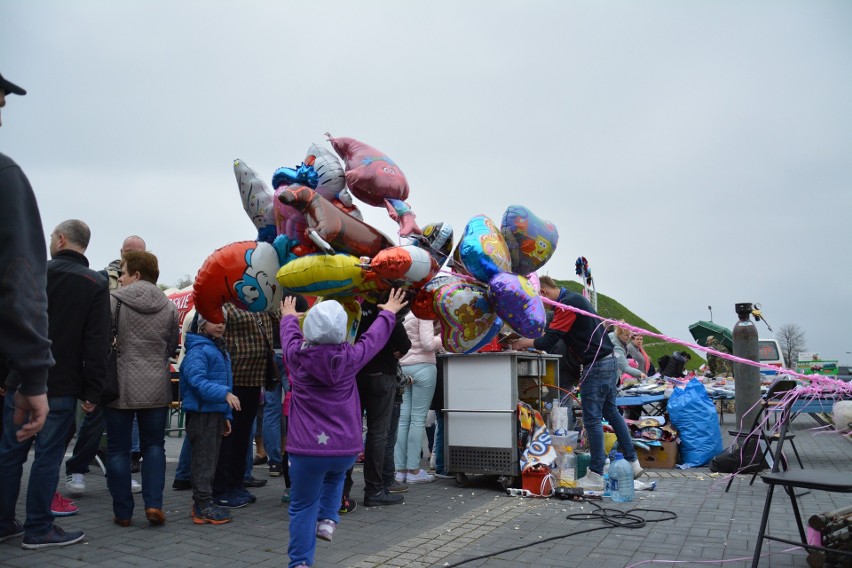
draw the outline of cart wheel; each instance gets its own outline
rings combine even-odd
[[[499,477],[497,481],[503,490],[505,490],[515,486],[516,480],[516,476],[508,476],[504,475]]]
[[[467,487],[469,484],[469,479],[465,473],[457,472],[455,475],[455,479],[457,486],[462,487]]]

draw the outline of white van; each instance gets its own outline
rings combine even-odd
[[[767,364],[780,368],[784,368],[784,361],[780,344],[777,339],[758,339],[758,359],[760,363]],[[777,373],[777,371],[761,368],[760,371],[763,376],[774,377]]]

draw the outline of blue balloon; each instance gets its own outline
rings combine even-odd
[[[309,166],[302,162],[296,169],[284,167],[277,169],[274,173],[272,179],[272,185],[275,190],[282,185],[300,184],[315,189],[319,181],[319,177],[313,166]]]

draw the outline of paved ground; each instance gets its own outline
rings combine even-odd
[[[633,504],[603,504],[622,511],[637,507],[673,511],[678,519],[650,524],[640,529],[609,528],[571,537],[571,532],[600,526],[599,522],[568,520],[566,515],[589,512],[593,506],[556,500],[507,497],[490,479],[474,479],[471,487],[458,488],[453,480],[442,480],[410,488],[404,505],[379,508],[360,507],[343,518],[332,543],[319,542],[316,566],[377,567],[431,567],[452,566],[472,558],[531,543],[540,544],[463,564],[469,567],[612,567],[661,565],[710,566],[749,566],[766,492],[760,481],[749,487],[750,475],[737,478],[729,494],[724,493],[724,479],[703,468],[688,470],[656,470],[648,473],[659,482],[656,492],[640,492]],[[234,512],[234,522],[222,526],[194,525],[189,518],[190,491],[174,492],[170,487],[181,439],[170,437],[167,443],[168,468],[165,504],[167,525],[153,528],[145,522],[141,495],[137,495],[137,509],[133,526],[124,529],[112,523],[111,503],[104,478],[94,473],[87,475],[87,494],[76,498],[80,514],[57,521],[65,529],[85,529],[87,537],[84,543],[62,548],[28,551],[20,549],[20,538],[0,544],[0,566],[180,566],[286,566],[288,521],[286,508],[279,501],[284,485],[283,478],[269,478],[268,486],[254,490],[259,502]],[[825,467],[852,472],[852,441],[813,429],[818,425],[806,416],[795,422],[796,443],[807,467]],[[806,566],[804,554],[779,542],[763,546],[771,553],[760,566]],[[814,493],[801,498],[805,516],[850,504],[849,496]],[[770,528],[794,538],[796,531],[788,500],[776,496]],[[358,472],[353,497],[362,496],[362,476]],[[267,478],[264,466],[254,469],[257,477]],[[733,417],[726,415],[724,429],[733,425]],[[649,521],[659,514],[639,511]],[[18,507],[23,521],[23,504]]]

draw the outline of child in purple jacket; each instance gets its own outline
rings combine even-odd
[[[317,537],[330,542],[337,523],[345,475],[362,449],[361,410],[355,375],[386,343],[395,324],[395,314],[407,304],[404,290],[392,290],[387,302],[378,306],[382,311],[366,333],[353,345],[347,343],[347,316],[342,306],[334,300],[320,302],[308,311],[304,321],[304,336],[300,330],[293,296],[281,302],[281,344],[291,383],[291,396],[287,445],[292,483],[289,510],[289,567],[313,565]]]

